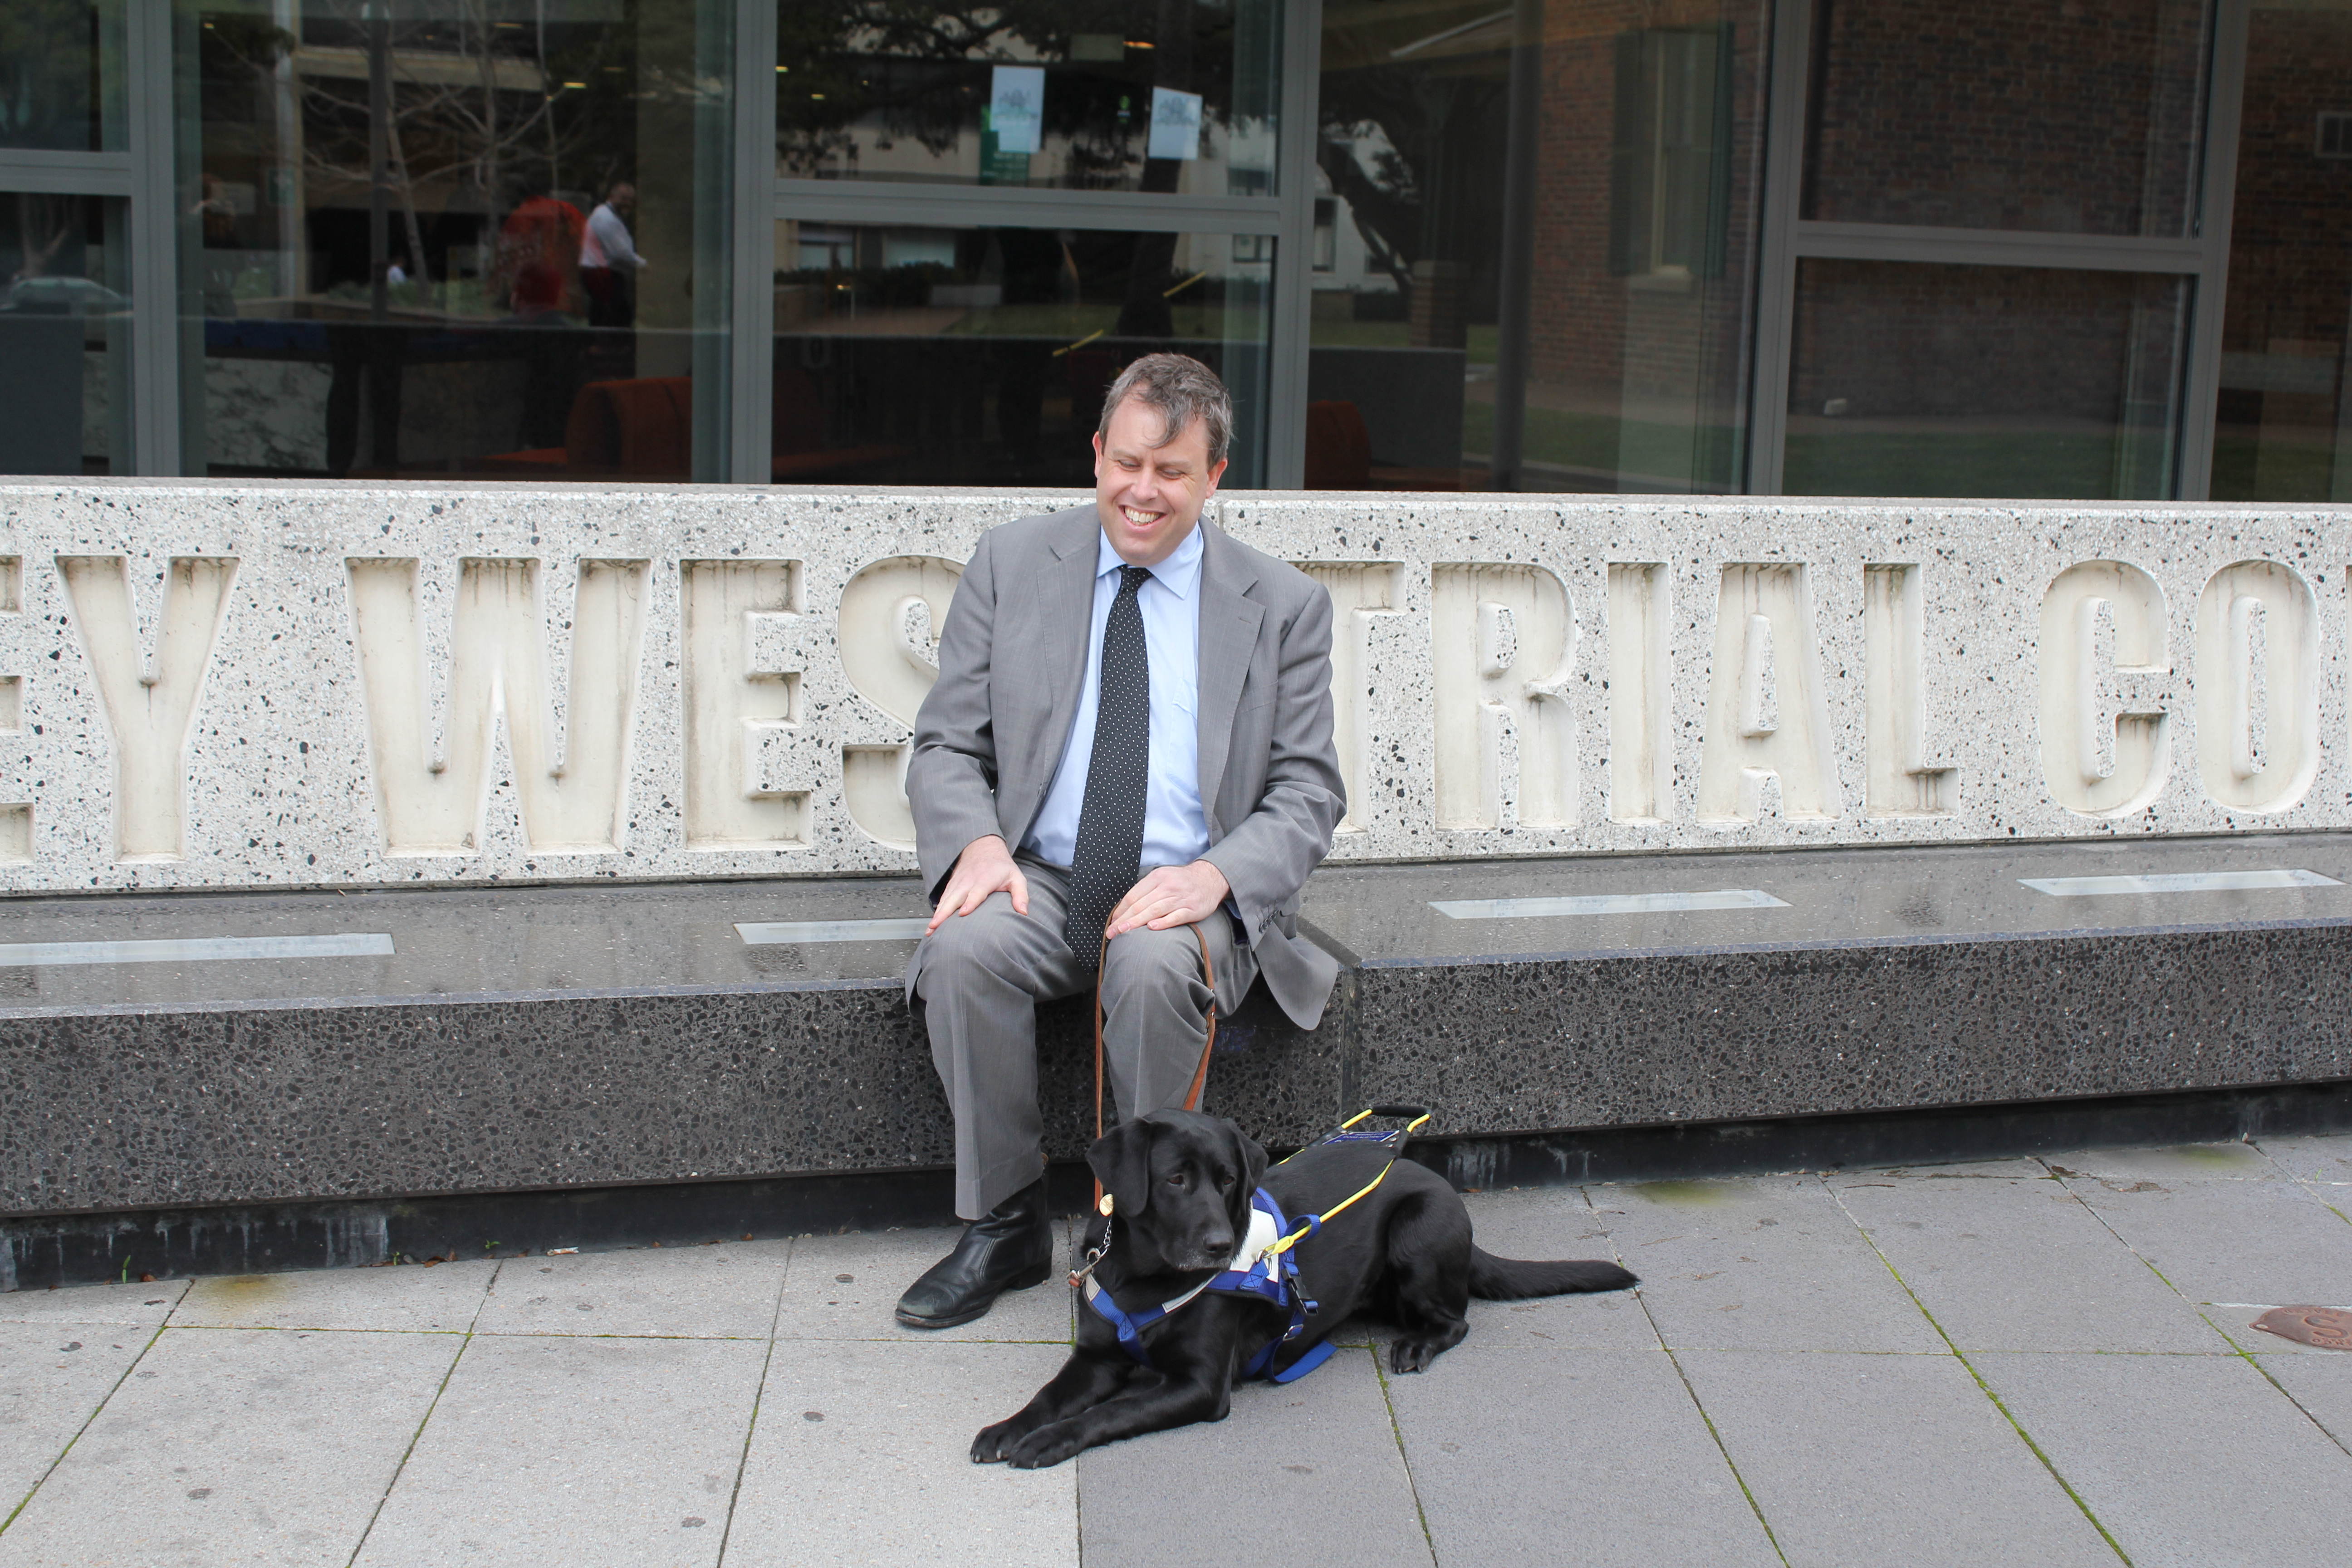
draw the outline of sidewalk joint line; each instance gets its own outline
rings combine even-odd
[[[495,1282],[509,1260],[500,1259],[496,1265],[467,1322],[461,1340],[399,1458],[347,1562],[346,1568],[355,1565],[405,1467],[421,1439],[474,1336],[475,1328],[495,1288]]]
[[[105,1392],[85,1419],[23,1497],[0,1522],[0,1536],[5,1534],[82,1437],[136,1369],[168,1325],[169,1311],[158,1321],[147,1342],[131,1356],[116,1380]]]
[[[782,1306],[790,1284],[793,1257],[797,1250],[797,1238],[787,1237],[783,1265],[780,1274],[761,1376],[755,1391],[726,1515],[713,1567],[723,1565],[731,1538],[732,1525],[761,1411],[765,1396],[781,1321]]]
[[[1433,1538],[1403,1439],[1391,1393],[1388,1372],[1381,1363],[1379,1344],[1375,1342],[1364,1348],[1370,1358],[1391,1425],[1392,1439],[1406,1474],[1409,1489],[1414,1500],[1417,1518],[1433,1565],[1437,1560]]]
[[[1738,1465],[1675,1350],[1667,1342],[1643,1290],[1637,1285],[1632,1292],[1651,1327],[1658,1349],[1666,1355],[1721,1458],[1779,1560],[1787,1568],[1790,1562],[1759,1501]],[[1607,1242],[1613,1259],[1622,1268],[1627,1262],[1612,1228],[1603,1221],[1588,1187],[1578,1188],[1596,1221],[1601,1224],[1601,1238]]]
[[[2352,1447],[2332,1431],[2249,1351],[2232,1342],[2231,1349],[2238,1357],[2245,1361],[2332,1443],[2352,1457]]]
[[[1878,1246],[1875,1238],[1832,1191],[1832,1198],[1889,1273],[1986,1397],[2123,1563],[2131,1568],[2132,1559],[2075,1488],[2067,1480],[2048,1454],[1988,1383]]]

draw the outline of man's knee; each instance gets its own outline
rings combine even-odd
[[[1160,931],[1139,927],[1117,938],[1109,944],[1102,974],[1107,997],[1131,993],[1194,1000],[1204,985],[1199,942],[1192,926],[1181,926]]]
[[[983,975],[1017,982],[1024,973],[1034,941],[1025,920],[1012,908],[1008,895],[998,892],[970,914],[950,917],[925,938],[917,986],[927,997],[937,994],[937,987],[964,977]]]

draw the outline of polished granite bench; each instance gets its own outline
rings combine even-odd
[[[948,1112],[899,981],[925,910],[911,879],[13,900],[0,926],[0,1285],[110,1272],[134,1250],[174,1267],[248,1255],[277,1268],[439,1247],[556,1244],[566,1226],[609,1237],[943,1216]],[[1326,868],[1310,885],[1303,925],[1346,966],[1323,1026],[1300,1032],[1258,990],[1221,1032],[1206,1106],[1284,1147],[1374,1100],[1430,1103],[1443,1157],[1464,1184],[1593,1174],[1595,1153],[1646,1139],[1653,1165],[1698,1159],[1696,1133],[1742,1128],[1758,1148],[1802,1149],[1770,1131],[1860,1118],[1874,1151],[1927,1146],[1889,1117],[1945,1110],[2005,1118],[2140,1097],[2227,1091],[2311,1122],[2352,1113],[2352,835],[2307,834],[2056,845],[1805,850]],[[1048,1007],[1041,1043],[1050,1152],[1075,1158],[1092,1131],[1085,1003]]]

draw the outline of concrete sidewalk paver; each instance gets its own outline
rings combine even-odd
[[[2318,1568],[2352,1560],[2352,1459],[2242,1358],[2237,1356],[1996,1355],[1970,1358],[2137,1568],[2210,1568],[2219,1563],[2252,1568]]]
[[[459,1334],[316,1332],[174,1328],[164,1331],[0,1539],[0,1563],[11,1568],[212,1568],[230,1563],[309,1565],[348,1561],[464,1339]]]
[[[189,1288],[190,1281],[179,1279],[162,1282],[89,1285],[42,1290],[21,1290],[0,1294],[0,1322],[77,1322],[161,1325]]]
[[[1956,1357],[1947,1354],[1761,1353],[1751,1352],[1681,1352],[1676,1355],[1792,1568],[1885,1568],[1889,1564],[1962,1568],[2029,1560],[2040,1568],[2115,1568],[2116,1558],[2098,1532]]]
[[[501,1335],[598,1335],[765,1339],[772,1322],[792,1243],[783,1240],[509,1259],[502,1266],[475,1323],[477,1333]]]
[[[2011,1180],[2046,1178],[2050,1173],[2041,1161],[2029,1157],[2000,1160],[1857,1168],[1854,1173],[1837,1173],[1850,1180],[1897,1179],[1926,1182],[1983,1179]]]
[[[2293,1349],[2289,1342],[2244,1327],[2253,1314],[2224,1303],[2352,1305],[2352,1226],[2298,1183],[2288,1181],[2174,1181],[2068,1178],[2068,1188],[2189,1301],[2206,1305],[2206,1315],[2235,1342],[2249,1350]]]
[[[2131,1149],[2095,1149],[2055,1152],[2043,1157],[2042,1162],[2055,1173],[2126,1183],[2147,1180],[2163,1183],[2208,1180],[2276,1181],[2289,1179],[2289,1173],[2252,1143],[2232,1142]]]
[[[303,1330],[463,1332],[474,1321],[499,1266],[493,1262],[468,1262],[435,1266],[389,1267],[207,1278],[194,1281],[172,1315],[172,1325]]]
[[[50,1469],[146,1347],[155,1330],[140,1325],[0,1322],[0,1520],[5,1520]]]
[[[2260,1370],[2284,1388],[2286,1394],[2340,1447],[2352,1453],[2352,1354],[2339,1353],[2330,1356],[2289,1356],[2259,1355],[2255,1358]]]
[[[1439,1563],[1475,1568],[1620,1568],[1627,1563],[1678,1568],[1769,1568],[1780,1560],[1669,1356],[1659,1350],[1474,1350],[1466,1346],[1445,1353],[1426,1373],[1390,1379],[1391,1400]]]
[[[1609,1226],[1624,1265],[1644,1279],[1643,1300],[1660,1332],[1670,1345],[1731,1349],[1941,1351],[1942,1342],[1827,1188],[1811,1177],[1761,1177],[1745,1181],[1654,1183],[1592,1189],[1599,1217]]]
[[[1659,1338],[1638,1298],[1629,1291],[1507,1302],[1472,1301],[1469,1310],[1470,1338],[1465,1342],[1485,1349],[1517,1344],[1554,1349],[1586,1347],[1655,1351]],[[1472,1195],[1466,1200],[1473,1220],[1475,1244],[1496,1256],[1518,1259],[1619,1259],[1602,1218],[1572,1192],[1532,1190]],[[1381,1324],[1371,1336],[1384,1348],[1395,1331]]]
[[[1072,1293],[1065,1285],[1070,1228],[1067,1221],[1055,1222],[1055,1259],[1043,1286],[1006,1293],[983,1318],[947,1330],[921,1331],[904,1329],[893,1318],[895,1304],[908,1286],[949,1252],[960,1233],[950,1226],[798,1237],[795,1243],[776,1325],[780,1339],[906,1339],[1069,1342],[1073,1335]]]
[[[470,1341],[356,1559],[362,1568],[468,1568],[478,1564],[700,1564],[716,1563],[768,1347],[755,1339],[475,1337]]]
[[[1321,1368],[1294,1384],[1250,1384],[1236,1390],[1227,1419],[1091,1449],[1077,1459],[1084,1555],[1087,1568],[1233,1568],[1264,1542],[1270,1560],[1287,1568],[1430,1568],[1433,1560],[1372,1352],[1341,1351]],[[1443,1358],[1420,1378],[1441,1375]],[[1455,1375],[1476,1375],[1475,1363]]]
[[[971,1463],[968,1447],[981,1427],[1013,1414],[1053,1374],[1067,1352],[1052,1345],[912,1341],[906,1342],[778,1342],[772,1362],[730,1531],[728,1563],[853,1565],[985,1564],[990,1568],[1068,1568],[1077,1561],[1076,1466],[1027,1472]]]
[[[1905,1182],[1894,1186],[1832,1183],[1848,1210],[1946,1333],[1961,1349],[2116,1350],[2211,1352],[2226,1348],[2197,1310],[2129,1250],[2061,1183],[2045,1175],[2031,1181]]]
[[[2256,1145],[2277,1164],[2295,1178],[2323,1184],[2344,1184],[2352,1186],[2352,1135],[2257,1139]]]
[[[1396,1331],[1368,1313],[1338,1328],[1349,1348],[1300,1384],[1238,1389],[1228,1420],[1114,1444],[1046,1473],[969,1464],[973,1433],[1022,1405],[1065,1358],[1076,1308],[1059,1276],[943,1334],[906,1331],[890,1320],[897,1295],[955,1240],[947,1228],[0,1294],[0,1566],[261,1563],[525,1565],[999,1563],[1037,1568],[1232,1564],[1238,1532],[1266,1521],[1286,1563],[1483,1567],[1517,1563],[2063,1564],[2119,1562],[2063,1478],[2138,1563],[2328,1568],[2352,1558],[2352,1358],[2249,1330],[2266,1304],[2352,1304],[2352,1187],[2333,1184],[2352,1137],[1680,1182],[1467,1194],[1479,1245],[1517,1258],[1614,1258],[1645,1277],[1641,1291],[1471,1305],[1471,1336],[1422,1375],[1382,1377],[1378,1358]]]

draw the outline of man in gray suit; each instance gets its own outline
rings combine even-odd
[[[1054,1264],[1036,1093],[1034,1003],[1095,990],[1099,961],[1107,1066],[1122,1118],[1182,1102],[1204,1051],[1211,963],[1218,1007],[1229,1012],[1261,973],[1276,1002],[1304,1028],[1318,1024],[1339,966],[1294,931],[1300,893],[1345,809],[1333,739],[1328,595],[1304,574],[1234,541],[1200,517],[1225,467],[1232,404],[1213,373],[1190,357],[1155,353],[1135,362],[1109,388],[1096,439],[1096,504],[1017,521],[983,536],[964,573],[940,637],[940,677],[919,713],[908,777],[922,872],[937,908],[908,973],[956,1120],[957,1212],[970,1223],[954,1249],[901,1297],[897,1319],[913,1328],[948,1327],[981,1317],[1003,1291],[1042,1282]]]

